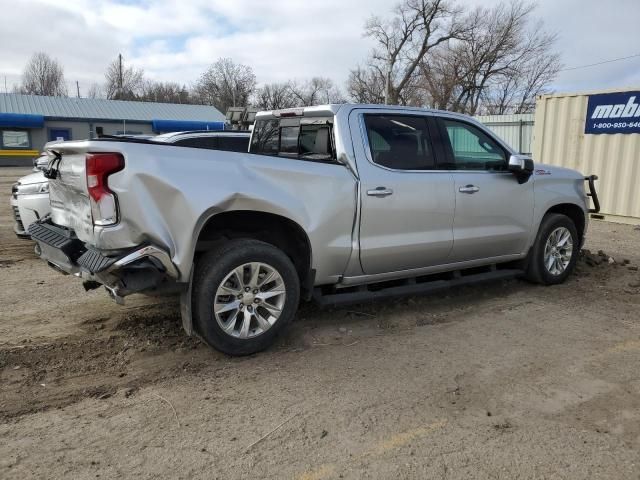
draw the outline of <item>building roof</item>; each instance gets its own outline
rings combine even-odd
[[[156,120],[199,121],[208,122],[216,121],[225,122],[225,115],[212,106],[142,102],[66,97],[58,97],[0,93],[0,114],[4,113],[34,115],[40,115],[47,117],[70,119],[118,120],[150,122]]]

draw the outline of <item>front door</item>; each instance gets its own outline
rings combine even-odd
[[[66,141],[71,139],[71,133],[70,129],[60,128],[50,128],[49,131],[49,141]]]
[[[449,262],[476,260],[524,253],[528,242],[533,220],[533,180],[520,185],[515,176],[506,170],[509,153],[487,132],[473,124],[451,118],[441,117],[438,121],[445,148],[447,163],[446,168],[451,172],[454,181],[455,209],[453,229],[454,243]]]
[[[445,264],[453,244],[452,226],[454,206],[453,181],[451,173],[437,170],[426,117],[414,114],[382,114],[373,112],[354,111],[350,120],[352,132],[361,133],[362,143],[354,142],[361,189],[360,248],[360,261],[365,274],[376,274]]]

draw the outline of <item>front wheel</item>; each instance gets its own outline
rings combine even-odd
[[[198,260],[194,277],[193,299],[194,325],[204,340],[211,346],[230,355],[247,355],[263,350],[272,344],[276,337],[294,317],[299,301],[299,279],[294,265],[286,254],[272,245],[252,239],[235,239],[227,242],[206,254]]]
[[[561,214],[547,214],[542,220],[539,231],[531,251],[526,274],[527,279],[534,282],[547,285],[563,283],[573,270],[578,257],[580,244],[576,227],[570,218]]]

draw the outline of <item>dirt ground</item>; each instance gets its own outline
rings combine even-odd
[[[593,478],[640,479],[640,272],[640,230],[630,226],[592,221],[587,248],[606,251],[616,262],[590,266],[582,259],[577,273],[564,286],[544,287],[513,281],[461,289],[445,294],[328,310],[305,304],[285,337],[267,352],[247,358],[228,358],[182,333],[177,301],[134,296],[123,307],[113,303],[101,289],[86,293],[78,279],[59,275],[34,256],[32,243],[14,238],[8,200],[11,183],[26,170],[0,168],[0,478],[200,478],[207,479],[462,478]]]

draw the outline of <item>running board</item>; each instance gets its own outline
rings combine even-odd
[[[456,287],[486,282],[512,279],[523,275],[525,271],[517,269],[493,269],[483,272],[464,275],[457,271],[452,273],[452,278],[428,280],[417,282],[415,278],[405,280],[403,285],[395,285],[374,290],[370,290],[371,285],[363,285],[359,287],[345,288],[342,293],[339,288],[330,293],[322,293],[322,287],[316,287],[313,292],[313,300],[322,307],[329,306],[338,306],[378,300],[395,297],[432,293],[441,291]]]

